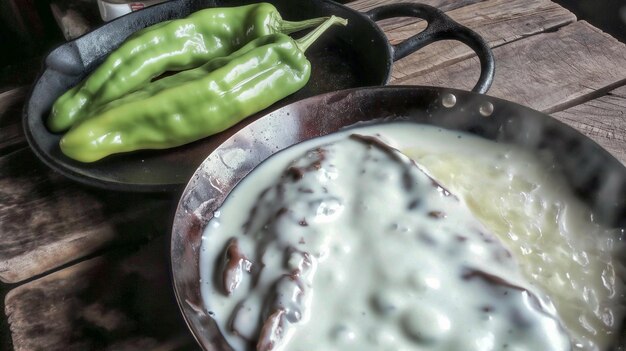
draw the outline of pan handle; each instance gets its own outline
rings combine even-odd
[[[471,91],[479,93],[486,93],[493,82],[495,70],[495,61],[491,49],[482,37],[470,29],[456,22],[439,9],[428,5],[413,3],[398,3],[375,8],[365,13],[371,20],[376,21],[396,17],[415,17],[423,19],[428,22],[426,29],[398,44],[392,46],[394,55],[393,60],[396,61],[434,42],[441,40],[457,40],[469,46],[478,56],[481,66],[480,78]]]

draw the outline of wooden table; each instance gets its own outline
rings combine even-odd
[[[14,350],[173,350],[197,348],[179,315],[169,280],[168,263],[168,234],[178,195],[147,195],[112,193],[81,186],[52,171],[38,161],[25,142],[20,123],[20,111],[27,88],[19,88],[0,93],[0,280],[4,281],[6,322],[1,330],[10,334]],[[576,128],[599,143],[626,165],[626,46],[556,4],[546,0],[420,0],[446,11],[451,17],[481,34],[493,48],[497,64],[496,79],[488,94],[520,103],[550,114]],[[395,63],[391,84],[431,85],[470,89],[478,76],[479,61],[466,46],[452,42],[441,42],[432,45]],[[407,18],[379,22],[392,43],[397,43],[423,29],[425,22]],[[361,12],[393,1],[388,0],[356,0],[347,5]]]

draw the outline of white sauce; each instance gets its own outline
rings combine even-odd
[[[571,350],[605,350],[623,317],[623,284],[616,274],[621,267],[612,259],[617,234],[593,224],[586,210],[530,155],[512,146],[498,144],[464,134],[413,124],[391,124],[360,128],[303,143],[278,154],[260,166],[234,190],[204,233],[201,258],[202,296],[229,343],[238,351],[254,349],[260,333],[274,341],[273,348],[266,342],[260,349],[287,350]],[[347,137],[351,134],[376,135],[404,152],[460,199],[438,187],[402,154]],[[226,296],[222,279],[224,250],[234,236],[238,245],[230,245],[230,268],[226,277],[233,294]],[[304,171],[285,171],[295,159],[294,166]],[[323,153],[308,150],[323,145]]]

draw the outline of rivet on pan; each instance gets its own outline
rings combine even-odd
[[[485,102],[481,104],[479,108],[479,112],[482,116],[487,117],[488,117],[493,113],[494,107],[492,103],[488,102]]]
[[[456,103],[456,96],[450,93],[445,93],[442,97],[442,105],[447,108],[449,108],[453,107]]]

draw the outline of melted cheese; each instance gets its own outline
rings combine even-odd
[[[224,335],[236,350],[254,349],[260,334],[278,350],[405,350],[491,349],[532,350],[606,349],[623,315],[623,292],[616,271],[621,269],[613,258],[616,233],[593,224],[587,210],[562,185],[560,178],[546,171],[539,161],[514,146],[498,144],[464,134],[413,124],[389,124],[360,128],[303,143],[278,154],[260,166],[234,190],[204,232],[201,258],[202,296]],[[374,135],[402,151],[420,165],[413,167],[401,153],[348,138],[351,133]],[[444,186],[435,186],[423,170]],[[222,280],[228,280],[232,289],[225,289]],[[407,189],[407,179],[416,186]]]

